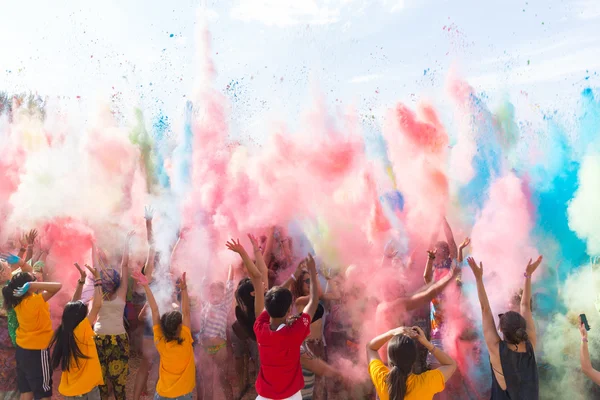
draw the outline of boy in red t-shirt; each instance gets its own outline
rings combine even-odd
[[[311,315],[315,313],[319,302],[317,289],[317,285],[310,285],[310,300],[301,314],[290,316],[293,300],[293,296],[288,289],[280,287],[273,287],[265,295],[264,290],[256,290],[264,287],[268,277],[265,263],[255,237],[248,235],[253,245],[256,265],[251,260],[239,241],[232,240],[227,243],[227,247],[240,255],[247,269],[255,289],[255,310],[257,317],[254,326],[259,351],[260,367],[256,382],[257,400],[302,400],[301,390],[304,386],[304,381],[300,359],[300,346],[310,332]],[[309,254],[306,261],[311,281],[317,282],[316,266],[313,257]]]
[[[287,288],[275,287],[269,290],[264,297],[261,291],[256,292],[255,303],[264,302],[265,309],[256,320],[254,327],[259,350],[260,368],[256,381],[257,399],[264,400],[281,400],[285,399],[296,400],[301,400],[301,389],[305,386],[300,361],[300,346],[310,332],[311,315],[315,313],[318,303],[317,285],[310,285],[310,299],[302,314],[290,317],[293,300],[293,296]],[[312,256],[308,255],[306,264],[312,281],[316,283],[317,277],[315,262]]]

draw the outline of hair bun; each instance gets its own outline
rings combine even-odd
[[[515,337],[519,342],[523,342],[528,340],[528,335],[526,329],[522,328],[519,328],[515,333]]]

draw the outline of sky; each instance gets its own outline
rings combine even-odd
[[[353,108],[364,120],[381,118],[385,110],[400,100],[411,106],[422,98],[444,107],[448,101],[444,85],[450,73],[466,79],[492,106],[507,98],[516,105],[517,118],[536,118],[540,113],[558,110],[568,116],[575,113],[579,94],[585,86],[598,86],[600,69],[600,4],[597,0],[547,1],[383,0],[233,0],[207,1],[105,0],[101,2],[68,0],[58,2],[36,1],[4,2],[0,16],[0,89],[11,92],[30,91],[49,96],[65,96],[87,102],[107,102],[115,99],[128,106],[141,106],[150,115],[160,109],[171,115],[180,115],[199,75],[197,37],[199,26],[207,26],[213,39],[210,54],[218,72],[214,86],[229,97],[232,133],[244,137],[259,136],[275,122],[298,123],[300,113],[318,98],[334,113]]]

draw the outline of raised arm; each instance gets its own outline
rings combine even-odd
[[[182,323],[183,325],[189,328],[191,327],[191,318],[190,303],[187,285],[186,278],[186,273],[184,272],[181,278],[180,288],[181,294],[181,301]]]
[[[130,231],[127,236],[124,251],[122,258],[120,275],[121,273],[121,283],[117,291],[117,296],[124,300],[126,299],[128,289],[129,275],[129,258],[130,246],[131,240],[135,234],[135,231]]]
[[[228,249],[240,255],[249,275],[254,287],[255,297],[254,306],[255,304],[255,315],[258,316],[264,309],[264,291],[262,274],[252,261],[243,247],[238,240],[231,239],[226,245]]]
[[[458,269],[454,264],[447,275],[421,292],[416,293],[409,297],[397,300],[398,305],[402,304],[407,312],[425,305],[440,294],[448,285],[458,273]]]
[[[30,290],[35,291],[42,291],[42,296],[45,301],[49,301],[55,294],[59,292],[62,287],[62,283],[54,282],[30,282]]]
[[[27,246],[27,248],[25,260],[26,262],[32,260],[33,256],[34,243],[38,235],[38,233],[36,229],[32,229],[26,236]],[[33,266],[33,261],[32,264]]]
[[[23,259],[18,256],[8,253],[10,254],[1,254],[0,257],[5,260],[10,265],[11,271],[15,272],[14,271],[20,268],[22,272],[26,272],[33,273],[33,269],[31,265],[23,261]]]
[[[520,313],[526,321],[526,329],[528,338],[534,348],[535,348],[537,342],[536,331],[531,308],[531,295],[532,297],[531,279],[532,275],[540,264],[541,264],[543,257],[539,256],[537,260],[534,262],[530,259],[527,266],[525,274],[525,280],[522,297],[521,296]]]
[[[450,252],[450,256],[452,259],[456,259],[458,255],[457,246],[450,226],[446,218],[444,217],[443,221],[444,231],[446,238],[447,244],[448,242]]]
[[[293,283],[294,282],[298,280],[302,274],[303,269],[306,268],[306,259],[304,259],[298,263],[296,269],[293,274],[282,283],[281,286],[290,290],[291,290]]]
[[[148,279],[151,282],[155,265],[155,256],[156,252],[155,248],[153,232],[153,218],[154,212],[151,207],[146,207],[145,212],[146,230],[147,234],[148,250],[147,256],[142,272]]]
[[[478,296],[482,312],[482,324],[484,336],[489,352],[497,351],[499,342],[501,340],[497,332],[492,312],[484,285],[483,280],[483,266],[481,262],[478,266],[474,258],[470,257],[467,260],[476,280]]]
[[[76,289],[71,300],[72,302],[79,301],[81,298],[83,287],[85,283],[86,278],[86,274],[81,268],[78,263],[74,263],[74,265],[77,269],[80,275],[80,279],[78,280]]]
[[[430,343],[422,329],[418,326],[414,326],[409,333],[410,337],[418,341],[436,358],[440,365],[437,369],[443,374],[445,383],[448,381],[456,370],[457,364],[455,360],[442,350]]]
[[[265,264],[268,265],[272,257],[272,253],[274,241],[274,235],[275,227],[271,227],[267,235],[267,240],[265,246],[264,253],[263,253]]]
[[[250,234],[248,236],[250,240],[253,247],[254,254],[257,267],[262,277],[264,287],[268,289],[268,271],[266,263],[265,263],[263,255],[259,248],[257,238]]]
[[[367,355],[367,362],[369,363],[373,360],[380,360],[379,351],[393,336],[401,334],[408,334],[410,328],[403,327],[399,327],[377,336],[367,343],[366,347]]]
[[[149,286],[149,282],[147,278],[140,272],[136,271],[132,275],[137,282],[144,288],[146,295],[147,303],[151,310],[152,314],[152,318],[153,326],[160,325],[160,314],[158,306],[151,290]]]
[[[433,263],[435,259],[436,254],[436,250],[435,249],[431,251],[429,249],[427,252],[428,256],[425,268],[424,275],[423,274],[425,284],[429,284],[432,282],[433,278]]]
[[[101,284],[100,274],[98,270],[85,265],[85,266],[94,278],[94,293],[92,302],[92,306],[88,313],[88,317],[87,317],[91,324],[94,324],[97,318],[103,302],[102,283]]]
[[[308,304],[304,308],[303,312],[309,315],[312,320],[317,309],[319,301],[318,288],[314,283],[310,285],[310,298]],[[316,270],[316,264],[313,255],[309,254],[306,261],[308,271],[309,271],[311,282],[315,282],[318,278]]]
[[[589,353],[587,332],[584,325],[580,322],[579,328],[581,335],[580,360],[582,372],[592,380],[595,384],[600,385],[600,372],[594,369],[591,362]]]
[[[458,256],[458,262],[461,263],[464,261],[464,257],[463,250],[470,245],[471,241],[471,240],[468,236],[467,239],[466,237],[460,246],[459,245]]]

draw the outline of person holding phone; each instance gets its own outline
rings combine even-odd
[[[589,328],[585,322],[588,322],[580,316],[579,323],[579,330],[581,334],[580,360],[582,372],[596,384],[600,386],[600,372],[596,370],[592,367],[588,346],[588,336],[587,332]],[[581,315],[585,318],[585,313]]]

